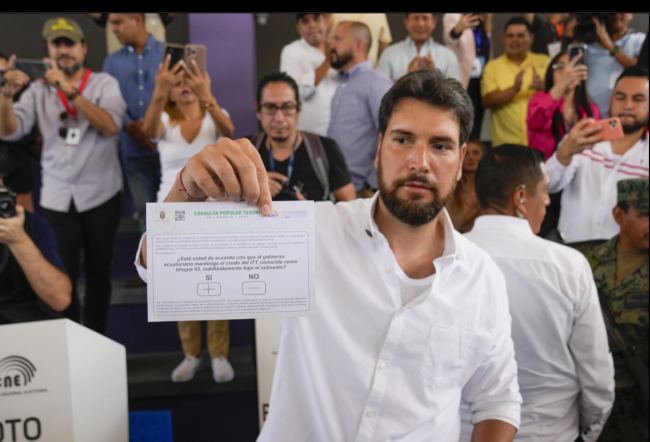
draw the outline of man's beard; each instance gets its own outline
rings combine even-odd
[[[339,69],[346,65],[349,61],[353,59],[352,51],[346,54],[339,55],[339,54],[333,51],[331,51],[330,56],[330,62],[331,66],[335,69]],[[336,61],[332,61],[331,55],[332,53],[336,54],[337,58],[337,60]]]
[[[65,75],[70,76],[74,75],[82,66],[82,63],[77,63],[72,66],[64,67],[63,67],[58,63],[57,62],[58,67]],[[60,57],[57,61],[58,61],[62,60],[61,59]]]
[[[623,124],[622,127],[624,134],[629,134],[634,133],[638,131],[644,127],[648,125],[648,117],[646,117],[645,122],[641,122],[637,120],[635,116],[633,116],[635,120],[636,121],[632,124],[628,125]],[[633,115],[627,114],[624,115],[632,116]],[[619,117],[622,115],[618,115]]]
[[[441,196],[438,186],[430,182],[425,175],[415,173],[411,174],[407,177],[394,181],[390,187],[384,182],[381,159],[379,162],[378,175],[379,190],[382,201],[390,213],[396,218],[402,222],[414,227],[418,227],[429,223],[436,218],[445,205],[450,196],[452,195],[456,187],[457,183],[455,179],[448,194]],[[398,189],[408,182],[418,182],[427,186],[433,194],[433,199],[429,202],[421,202],[422,196],[418,194],[412,195],[410,199],[406,200],[397,195]]]

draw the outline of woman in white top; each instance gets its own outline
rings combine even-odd
[[[190,158],[208,144],[213,144],[223,136],[230,137],[235,128],[226,111],[221,108],[211,93],[211,83],[207,72],[202,73],[194,62],[190,67],[180,60],[170,71],[169,66],[171,57],[167,56],[156,75],[153,97],[144,119],[143,129],[146,135],[158,141],[157,148],[160,154],[161,168],[161,183],[157,198],[157,202],[162,202],[170,191],[178,174]],[[214,378],[216,382],[228,382],[234,378],[234,371],[227,359],[229,344],[229,321],[207,321],[207,338]],[[188,382],[201,367],[201,330],[199,321],[178,322],[179,333],[186,358],[172,373],[172,382]]]

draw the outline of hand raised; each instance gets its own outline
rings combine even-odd
[[[515,80],[514,86],[517,91],[519,91],[521,88],[523,80],[523,77],[525,73],[526,69],[524,68],[516,75]]]
[[[602,126],[598,125],[591,127],[586,127],[596,121],[592,118],[586,118],[578,122],[569,132],[567,136],[558,147],[557,158],[561,163],[566,165],[570,164],[572,156],[585,150],[593,148],[595,144],[601,140],[603,136],[596,134],[602,130]]]
[[[74,87],[69,84],[66,79],[65,75],[62,70],[59,69],[55,61],[49,58],[43,58],[43,62],[48,62],[51,64],[51,68],[45,71],[45,75],[44,78],[46,82],[62,92],[66,95],[70,94],[74,91]]]
[[[204,102],[212,102],[213,98],[211,92],[211,81],[207,72],[202,72],[194,60],[192,60],[190,65],[185,65],[184,68],[186,75],[186,84],[199,99]]]
[[[229,198],[235,201],[245,200],[248,205],[258,207],[262,215],[267,216],[271,213],[272,202],[268,176],[258,151],[247,139],[232,140],[227,138],[222,138],[217,143],[206,146],[197,154],[190,158],[182,174],[181,179],[190,196],[196,199],[202,199],[208,196],[217,200]]]
[[[184,64],[183,60],[178,61],[171,70],[169,68],[171,60],[171,55],[167,55],[156,73],[155,80],[156,89],[161,93],[166,95],[175,86],[182,81],[185,75],[185,71],[183,69]]]
[[[533,74],[531,84],[529,85],[529,89],[536,90],[544,90],[544,83],[538,74],[534,66],[532,68]]]
[[[17,69],[13,68],[16,57],[17,56],[13,55],[9,58],[8,64],[8,68],[3,75],[6,81],[5,88],[5,94],[8,96],[13,97],[16,93],[30,82],[29,76],[23,72]]]

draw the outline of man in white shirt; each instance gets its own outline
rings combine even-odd
[[[299,94],[302,99],[301,116],[297,126],[298,130],[311,132],[321,136],[326,136],[330,120],[330,111],[332,98],[338,86],[337,72],[330,66],[329,49],[327,42],[327,20],[325,14],[313,13],[301,13],[297,15],[296,29],[301,38],[285,46],[281,51],[280,71],[286,73],[296,81],[299,87]]]
[[[596,441],[611,411],[614,399],[614,368],[596,288],[590,266],[586,259],[574,249],[545,240],[537,236],[550,201],[548,192],[549,180],[542,153],[525,146],[503,145],[488,152],[481,161],[476,176],[476,192],[483,214],[475,222],[474,228],[465,235],[490,255],[505,276],[512,319],[512,332],[518,369],[518,378],[523,401],[520,428],[514,440],[532,442],[574,442],[580,433],[585,442]]]
[[[595,120],[583,119],[574,126],[546,163],[551,182],[549,192],[554,193],[563,190],[558,228],[566,243],[572,243],[598,239],[608,239],[617,235],[620,229],[613,216],[611,208],[617,203],[616,183],[621,180],[637,177],[649,177],[648,123],[649,107],[649,86],[647,69],[635,66],[625,70],[618,79],[611,97],[611,115],[620,118],[624,135],[622,139],[601,142],[600,126],[586,127]]]
[[[458,181],[473,117],[472,103],[460,84],[446,79],[438,70],[422,70],[404,77],[385,95],[380,112],[377,161],[380,189],[374,198],[334,204],[327,202],[316,202],[318,316],[284,319],[268,417],[258,441],[319,442],[458,441],[460,436],[459,402],[464,397],[474,415],[476,442],[511,442],[519,423],[521,397],[518,390],[504,276],[485,253],[454,231],[443,205]],[[257,206],[265,217],[271,213],[271,198],[264,166],[256,150],[247,140],[221,140],[190,159],[166,201],[199,201],[231,195]],[[135,261],[141,275],[146,276],[145,238]]]
[[[432,35],[436,25],[436,18],[434,13],[411,13],[406,15],[404,22],[409,35],[405,40],[389,46],[382,54],[376,69],[385,74],[395,81],[406,74],[424,68],[439,68],[446,77],[461,81],[459,63],[456,54],[449,48],[434,41]]]

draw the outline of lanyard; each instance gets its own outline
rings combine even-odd
[[[294,164],[294,158],[298,140],[298,133],[294,141],[293,151],[289,161],[287,172],[287,176],[290,181],[292,175]],[[271,171],[275,171],[275,160],[273,156],[272,147],[269,141],[269,160]]]
[[[480,55],[481,51],[482,35],[481,29],[481,25],[479,22],[479,25],[475,28],[473,30],[474,35],[475,39],[476,49],[476,53]]]
[[[59,90],[58,93],[60,100],[73,120],[76,121],[77,113],[76,108],[72,108],[69,103],[67,98],[63,92]],[[90,77],[91,73],[90,69],[86,68],[85,72],[78,89],[79,94],[82,94],[85,88]]]

